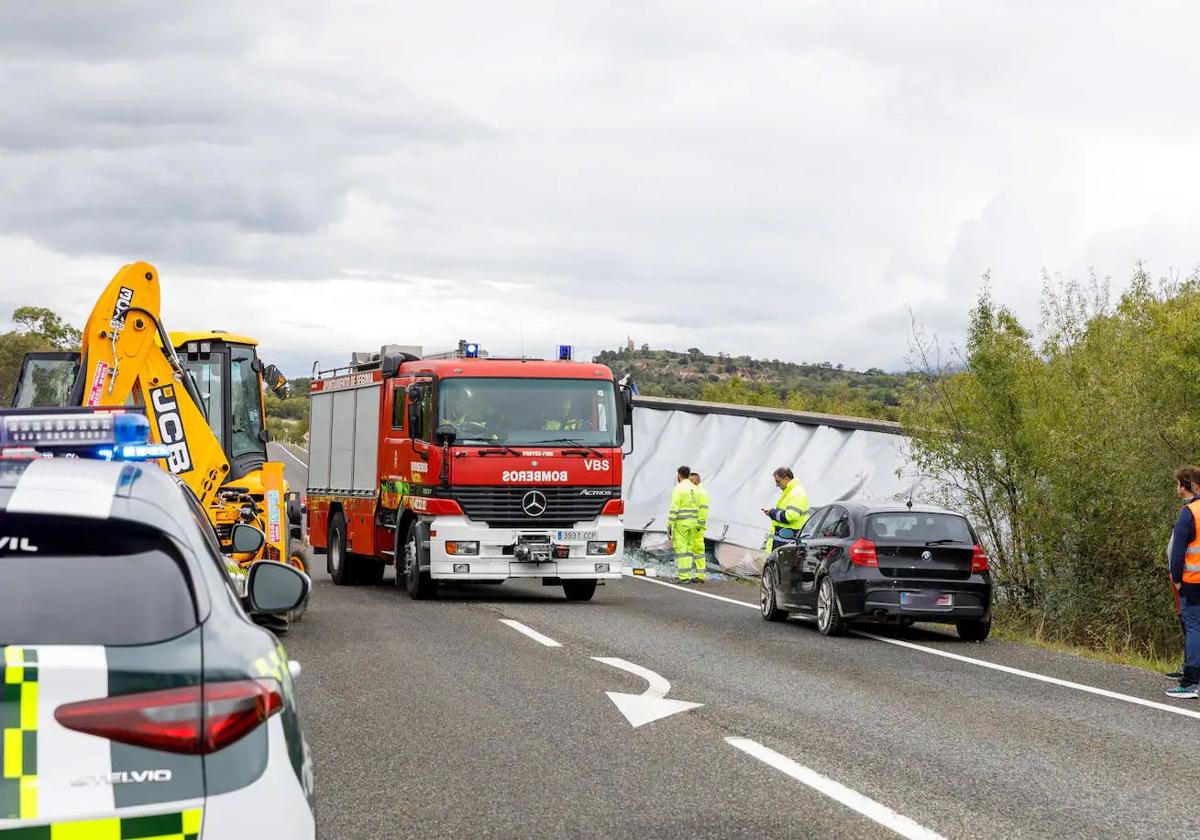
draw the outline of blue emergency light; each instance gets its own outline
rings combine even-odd
[[[573,347],[570,345],[559,345],[558,348],[557,358],[561,361],[571,361],[573,356]]]
[[[464,350],[464,358],[479,358],[479,345],[475,343],[466,343]]]
[[[150,423],[143,413],[122,409],[63,408],[50,410],[40,409],[7,410],[0,412],[0,450],[11,452],[19,450],[42,456],[61,454],[110,460],[143,460],[167,457],[167,446],[150,443]]]

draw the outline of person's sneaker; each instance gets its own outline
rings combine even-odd
[[[1164,676],[1169,679],[1178,681],[1184,679],[1184,671],[1181,669],[1166,673]]]
[[[1167,696],[1176,699],[1195,699],[1200,698],[1200,693],[1197,685],[1182,685],[1169,689],[1165,692]]]

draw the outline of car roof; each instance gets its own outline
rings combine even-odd
[[[55,457],[57,458],[0,461],[0,509],[10,514],[73,516],[97,519],[119,519],[142,523],[173,536],[186,543],[190,542],[183,525],[193,519],[178,488],[178,481],[152,463],[110,462],[92,459]]]
[[[826,507],[834,505],[839,505],[852,512],[862,515],[877,513],[930,513],[952,515],[966,518],[962,513],[934,505],[914,504],[909,506],[907,502],[897,501],[888,501],[836,500],[821,506]]]

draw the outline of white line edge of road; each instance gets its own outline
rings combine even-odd
[[[903,837],[912,840],[944,840],[942,836],[883,805],[755,741],[740,737],[726,737],[725,741],[732,746],[836,801],[846,807]]]
[[[858,630],[852,630],[857,635],[877,641],[918,651],[1058,686],[1200,720],[1200,711],[1166,704],[1082,684],[954,653],[903,640],[893,639]],[[759,605],[699,591],[653,578],[627,573],[629,577],[644,580],[684,592],[759,610]]]
[[[500,619],[500,622],[514,629],[544,646],[554,648],[563,646],[560,643],[517,621],[509,619]]]
[[[308,465],[288,449],[288,447],[284,444],[276,442],[271,442],[279,449],[294,461],[306,469],[308,468]]]
[[[880,636],[866,632],[855,630],[856,634],[873,640],[929,653],[939,656],[1051,684],[1184,716],[1200,719],[1200,711],[1161,703],[1040,674],[1000,664],[972,658],[946,651],[930,648],[914,643]]]

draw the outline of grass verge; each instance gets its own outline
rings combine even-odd
[[[1182,644],[1179,655],[1168,657],[1152,652],[1117,648],[1099,648],[1067,643],[1047,638],[1030,629],[1022,623],[997,615],[994,619],[991,638],[1015,642],[1057,652],[1070,654],[1099,661],[1133,667],[1152,672],[1163,673],[1174,670],[1180,666],[1182,659]]]

